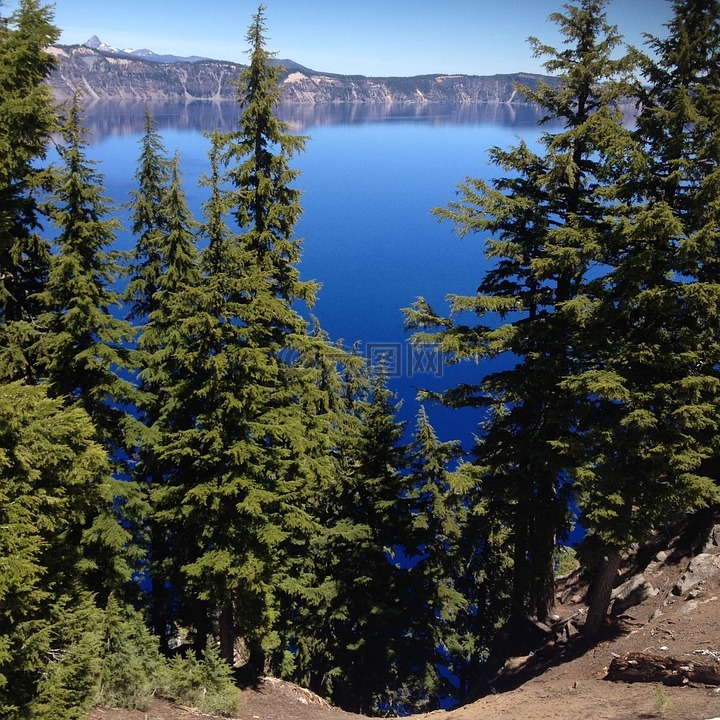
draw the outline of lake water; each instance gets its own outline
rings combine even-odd
[[[481,236],[458,239],[449,223],[438,223],[430,210],[453,199],[457,184],[467,176],[491,179],[499,170],[487,165],[487,148],[516,144],[520,136],[532,144],[539,135],[538,116],[531,107],[503,105],[341,106],[282,105],[278,113],[296,133],[308,136],[306,151],[293,163],[302,173],[296,185],[302,191],[304,212],[296,232],[303,240],[302,278],[319,280],[323,285],[313,312],[333,340],[343,339],[348,346],[359,340],[371,357],[385,356],[394,376],[390,385],[403,402],[400,418],[412,420],[417,412],[415,397],[418,386],[439,389],[457,382],[477,380],[488,368],[482,364],[440,368],[430,353],[412,356],[400,312],[422,295],[443,314],[447,308],[444,298],[449,293],[474,294],[485,266]],[[197,185],[200,174],[207,169],[208,141],[202,132],[233,128],[239,111],[235,104],[194,103],[190,105],[166,103],[150,105],[169,153],[179,152],[190,206],[200,219],[205,193]],[[133,183],[144,119],[145,103],[105,102],[87,106],[85,123],[93,132],[90,156],[101,162],[107,193],[118,205],[126,201]],[[441,439],[460,439],[468,445],[480,419],[476,413],[427,408]],[[133,240],[123,231],[118,236],[119,246],[126,249]],[[127,225],[127,217],[119,210],[118,217]]]

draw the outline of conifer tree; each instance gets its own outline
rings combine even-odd
[[[136,240],[127,271],[128,281],[125,298],[129,306],[128,319],[145,322],[154,308],[153,300],[157,287],[157,282],[163,270],[163,263],[160,251],[166,222],[161,210],[170,178],[170,167],[162,141],[157,129],[157,123],[146,109],[143,136],[141,140],[141,151],[135,176],[135,186],[130,193],[131,199],[128,205],[130,212],[131,230]]]
[[[153,448],[156,438],[153,432],[164,400],[161,377],[156,378],[150,361],[162,347],[162,332],[150,319],[159,306],[158,285],[167,263],[165,256],[167,221],[163,211],[171,178],[171,165],[157,129],[157,123],[146,108],[143,136],[141,140],[134,187],[130,192],[130,200],[127,204],[135,246],[128,256],[124,274],[128,279],[123,299],[128,310],[127,319],[135,322],[136,335],[133,364],[137,370],[136,384],[138,390],[136,404],[141,425],[134,459],[133,478],[147,497],[162,478],[162,472]],[[149,611],[152,627],[163,651],[168,651],[168,607],[170,600],[163,572],[167,559],[163,530],[155,520],[151,507],[144,517],[149,569]],[[162,324],[162,315],[154,319]]]
[[[40,163],[45,157],[51,133],[56,129],[56,119],[50,88],[43,83],[54,67],[54,59],[45,49],[59,38],[59,30],[52,23],[52,10],[36,0],[22,0],[9,18],[2,18],[0,6],[0,379],[35,378],[34,363],[30,349],[37,337],[36,319],[38,314],[37,295],[42,289],[47,276],[50,252],[47,239],[41,236],[43,213],[39,207],[39,194],[49,188],[50,178]]]
[[[569,529],[567,471],[574,466],[571,438],[574,400],[560,380],[575,372],[589,273],[598,258],[605,213],[612,198],[612,178],[606,171],[610,158],[627,154],[632,144],[619,109],[633,65],[630,58],[612,58],[619,41],[616,29],[606,24],[602,0],[583,0],[579,6],[566,6],[567,15],[555,14],[550,17],[559,25],[569,48],[558,51],[531,39],[537,54],[547,56],[546,69],[558,75],[556,84],[540,83],[536,91],[522,91],[546,111],[545,120],[562,120],[563,130],[541,135],[541,152],[534,152],[524,143],[508,150],[490,149],[490,160],[508,174],[490,183],[471,179],[460,185],[460,199],[435,212],[439,218],[452,220],[461,235],[484,231],[492,234],[485,242],[487,257],[495,262],[482,279],[475,297],[450,296],[452,315],[474,312],[486,322],[475,326],[439,315],[421,299],[407,314],[409,327],[418,331],[416,340],[438,342],[453,361],[513,356],[510,368],[489,373],[480,383],[453,388],[439,399],[451,406],[487,407],[488,419],[475,454],[482,496],[490,499],[490,511],[510,529],[513,552],[513,589],[510,610],[519,621],[527,614],[544,621],[553,614],[553,558],[556,540]]]
[[[439,699],[448,696],[458,701],[458,692],[439,669],[445,667],[457,678],[455,663],[449,656],[448,648],[457,642],[456,625],[471,605],[466,586],[460,590],[457,586],[463,528],[467,526],[465,489],[456,481],[459,476],[452,471],[452,464],[457,462],[461,452],[458,442],[440,442],[425,409],[421,407],[417,415],[414,441],[410,449],[410,466],[407,480],[413,523],[406,531],[405,548],[410,558],[409,578],[413,588],[411,594],[414,604],[406,614],[406,632],[411,633],[416,643],[409,654],[419,670],[424,663],[425,669],[421,688],[426,697],[420,698],[428,710],[437,704]]]
[[[424,658],[412,654],[417,647],[408,613],[414,609],[413,585],[408,571],[401,566],[412,521],[407,481],[408,448],[402,442],[404,425],[395,419],[396,407],[393,394],[387,389],[385,373],[381,370],[371,377],[368,397],[355,405],[360,426],[345,450],[351,461],[346,475],[326,502],[330,526],[333,530],[324,549],[323,569],[333,588],[308,631],[303,649],[311,674],[308,678],[313,688],[345,710],[370,714],[407,709],[423,695],[427,666]]]
[[[176,294],[166,315],[173,331],[163,352],[177,364],[176,373],[167,381],[168,400],[158,422],[158,456],[168,471],[155,497],[159,516],[169,529],[172,549],[187,596],[185,606],[192,609],[197,643],[201,643],[217,615],[223,657],[232,661],[236,634],[245,639],[250,649],[250,664],[257,673],[263,672],[268,655],[282,651],[278,614],[282,595],[299,597],[303,590],[302,567],[311,538],[319,528],[308,509],[318,486],[318,458],[313,456],[317,431],[304,412],[304,397],[312,391],[307,369],[295,360],[308,341],[306,323],[292,306],[299,299],[312,304],[316,284],[301,282],[296,266],[301,244],[292,234],[301,210],[298,191],[290,185],[298,173],[290,168],[289,159],[304,146],[274,115],[279,96],[278,73],[265,49],[263,10],[261,6],[248,31],[251,63],[240,75],[238,89],[242,112],[236,131],[213,137],[204,230],[208,243],[201,256],[202,283]],[[228,213],[235,220],[236,230],[227,226]],[[230,189],[221,188],[226,177]]]
[[[63,144],[57,148],[63,163],[58,173],[56,189],[49,202],[49,213],[58,230],[57,251],[52,258],[46,287],[38,297],[45,311],[40,319],[43,333],[36,346],[39,374],[46,379],[50,395],[64,397],[69,404],[77,403],[88,412],[106,448],[113,454],[127,447],[125,435],[133,426],[122,405],[132,398],[132,389],[129,383],[120,377],[120,372],[128,367],[126,343],[132,338],[129,324],[113,315],[113,309],[120,306],[120,297],[112,288],[118,272],[117,263],[107,249],[114,241],[118,222],[111,217],[112,207],[103,193],[103,178],[86,155],[87,140],[80,122],[82,109],[76,95],[62,128]]]
[[[38,685],[54,659],[59,659],[67,649],[61,627],[73,620],[80,605],[93,605],[93,597],[101,604],[130,574],[124,560],[124,546],[128,539],[126,531],[114,520],[114,487],[107,455],[95,439],[95,431],[86,412],[79,407],[65,408],[61,399],[48,399],[44,386],[29,386],[14,382],[0,385],[0,559],[3,569],[0,591],[0,717],[24,718],[38,691]]]
[[[366,362],[356,347],[349,353],[339,343],[332,343],[315,318],[309,342],[305,343],[298,360],[310,373],[313,389],[304,399],[305,411],[319,427],[322,446],[318,451],[319,456],[331,462],[323,462],[319,491],[311,502],[311,512],[321,529],[314,534],[304,571],[307,575],[305,592],[300,604],[295,598],[287,597],[288,604],[282,607],[283,631],[293,649],[292,666],[286,673],[293,680],[329,698],[331,686],[328,669],[333,664],[333,653],[337,650],[332,627],[333,618],[328,609],[336,601],[340,590],[336,575],[341,560],[336,551],[338,543],[352,543],[365,532],[346,513],[341,501],[357,470],[355,451],[361,427],[358,409],[368,390]]]
[[[621,210],[609,225],[603,263],[611,269],[603,279],[598,302],[588,317],[589,354],[595,362],[571,384],[588,394],[580,420],[587,463],[577,478],[583,523],[591,530],[584,544],[585,561],[597,568],[585,631],[595,635],[602,626],[620,558],[630,543],[641,541],[659,527],[677,520],[687,511],[717,499],[712,462],[716,454],[718,379],[717,311],[720,294],[716,274],[717,207],[715,197],[718,156],[717,114],[719,105],[717,61],[720,45],[717,3],[675,1],[669,38],[650,42],[657,60],[644,59],[643,66],[651,85],[637,88],[643,105],[638,121],[637,137],[644,150],[643,162],[628,167],[620,192]]]
[[[183,303],[188,292],[199,285],[201,274],[196,244],[199,225],[188,208],[180,174],[179,159],[177,155],[168,165],[167,188],[156,188],[157,207],[147,208],[148,216],[154,214],[155,219],[147,219],[145,238],[148,263],[135,275],[134,282],[138,293],[133,312],[147,315],[138,337],[137,355],[141,363],[139,408],[145,424],[140,443],[136,477],[147,488],[150,504],[149,528],[151,589],[150,594],[152,625],[163,650],[167,651],[170,630],[177,618],[170,608],[177,607],[181,584],[177,579],[178,563],[182,562],[181,547],[175,543],[174,528],[168,527],[162,515],[162,492],[167,480],[177,469],[160,456],[159,450],[164,444],[164,433],[191,426],[192,418],[174,407],[177,400],[168,389],[185,378],[182,357],[178,356],[178,334],[183,331],[178,325],[186,307]],[[205,648],[204,637],[200,650]]]
[[[238,226],[244,230],[244,246],[256,255],[257,261],[273,278],[272,291],[286,303],[299,299],[312,303],[317,289],[316,282],[300,281],[296,265],[300,259],[301,242],[292,233],[301,213],[300,191],[291,185],[300,173],[291,167],[290,162],[294,155],[304,150],[306,138],[289,133],[287,124],[278,119],[275,112],[280,99],[280,81],[281,67],[270,63],[274,55],[266,50],[264,8],[261,4],[248,31],[246,39],[250,47],[250,66],[239,75],[238,98],[243,110],[236,130],[227,134],[223,142],[223,161],[228,168],[228,178],[237,193],[234,202],[233,214]]]
[[[444,559],[447,586],[463,600],[442,624],[442,642],[438,649],[439,665],[446,669],[442,674],[446,682],[445,695],[460,703],[470,701],[482,687],[483,679],[491,677],[505,654],[504,644],[516,639],[498,631],[508,618],[513,586],[512,530],[487,495],[482,481],[483,465],[463,461],[448,478],[450,492],[446,500],[453,509],[458,527],[451,550]]]

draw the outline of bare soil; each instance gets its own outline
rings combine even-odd
[[[703,530],[701,536],[678,536],[667,542],[659,555],[657,546],[630,556],[618,584],[641,575],[651,594],[625,610],[613,624],[606,639],[590,649],[581,648],[581,636],[574,634],[549,642],[525,658],[513,658],[507,661],[496,686],[510,690],[488,694],[478,701],[450,711],[441,711],[415,716],[424,720],[633,720],[656,717],[666,720],[720,720],[720,688],[701,685],[664,686],[656,682],[619,683],[605,679],[613,658],[627,652],[643,652],[671,656],[689,663],[720,663],[720,571],[679,595],[677,584],[695,553],[720,554],[720,523]],[[238,720],[356,720],[360,717],[336,709],[302,688],[267,677],[255,689],[243,690]],[[87,720],[187,720],[204,716],[198,712],[157,698],[145,711],[134,711],[94,708]],[[584,587],[572,579],[558,582],[558,613],[563,617],[583,617]]]

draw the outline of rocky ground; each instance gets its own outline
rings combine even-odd
[[[425,720],[608,720],[635,720],[645,718],[663,718],[667,720],[720,720],[720,686],[681,677],[685,670],[704,669],[720,676],[720,514],[700,525],[694,525],[679,534],[670,535],[630,556],[617,583],[613,612],[615,618],[606,639],[591,649],[584,649],[571,622],[567,624],[568,631],[552,641],[548,641],[527,656],[509,659],[499,674],[495,686],[501,689],[461,708],[416,716]],[[359,717],[331,707],[306,690],[268,677],[254,690],[244,690],[238,716],[239,720],[348,720]],[[675,659],[682,672],[661,683],[654,677],[647,682],[622,682],[607,680],[609,669],[625,661],[627,653],[643,653],[656,659]],[[184,720],[201,717],[200,713],[158,699],[144,712],[95,708],[87,720]],[[562,618],[582,619],[584,588],[579,578],[571,577],[557,583],[558,611]]]

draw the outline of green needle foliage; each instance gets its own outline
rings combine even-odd
[[[134,312],[149,314],[138,336],[138,356],[141,366],[139,407],[144,420],[144,429],[140,444],[136,477],[148,490],[151,509],[148,526],[150,544],[151,606],[152,624],[163,649],[167,651],[169,635],[177,619],[170,610],[173,605],[171,586],[178,586],[177,565],[182,562],[182,547],[172,546],[174,530],[167,527],[158,513],[157,495],[177,468],[160,455],[165,433],[190,426],[193,417],[186,417],[179,397],[174,397],[171,388],[187,378],[182,359],[177,350],[181,329],[178,317],[182,317],[182,300],[191,289],[199,285],[201,276],[196,245],[199,226],[189,210],[181,183],[179,160],[176,156],[168,165],[167,186],[158,192],[158,204],[155,209],[157,226],[143,237],[148,240],[145,270],[150,270],[144,293],[147,297],[136,304]],[[133,280],[138,288],[144,273],[142,269]],[[175,565],[169,560],[171,546],[175,548]]]
[[[408,576],[411,587],[408,597],[411,603],[406,612],[405,626],[414,646],[408,653],[407,661],[415,662],[416,685],[414,689],[414,709],[437,707],[440,697],[458,697],[457,689],[451,686],[451,679],[441,678],[439,667],[449,668],[447,648],[457,640],[455,630],[462,614],[469,609],[468,595],[457,587],[461,540],[466,518],[463,493],[455,482],[451,467],[456,463],[461,451],[458,442],[440,442],[425,409],[421,407],[417,416],[413,443],[410,448],[407,482],[413,524],[401,534],[404,550],[411,563]],[[451,668],[454,677],[458,677],[457,668]]]
[[[51,10],[35,0],[22,0],[9,18],[3,18],[0,5],[0,379],[33,379],[35,370],[31,349],[38,335],[36,320],[40,310],[37,299],[47,277],[50,254],[48,241],[40,234],[44,215],[38,203],[42,192],[50,188],[51,178],[42,166],[51,134],[57,129],[57,122],[50,89],[43,82],[54,67],[54,59],[45,49],[59,38],[60,30],[52,24]]]
[[[412,699],[408,693],[418,689],[416,660],[424,673],[426,667],[422,659],[412,655],[410,648],[415,642],[408,613],[413,609],[409,573],[400,567],[399,556],[412,522],[404,470],[407,466],[407,447],[402,443],[403,425],[395,420],[396,407],[393,395],[387,388],[384,373],[378,372],[370,378],[369,387],[352,399],[350,409],[358,421],[341,448],[343,473],[323,504],[322,524],[331,530],[323,542],[316,567],[321,576],[324,601],[300,619],[303,631],[298,639],[298,675],[314,689],[348,711],[376,714],[408,707]]]
[[[58,231],[46,284],[37,299],[44,312],[37,318],[41,334],[34,348],[37,375],[43,379],[49,395],[63,398],[66,405],[83,407],[91,419],[99,440],[118,467],[137,433],[137,425],[128,409],[134,394],[132,386],[121,374],[129,365],[128,343],[132,336],[130,326],[112,313],[121,304],[118,294],[112,289],[118,270],[114,257],[107,249],[114,241],[118,222],[111,217],[113,208],[104,194],[103,179],[86,155],[87,142],[80,120],[82,110],[76,95],[62,127],[63,144],[57,148],[63,165],[56,172],[55,189],[48,201],[48,212]],[[138,512],[137,499],[132,484],[115,479],[114,486],[117,508],[126,518]],[[127,580],[128,568],[124,565],[104,579],[99,576],[97,589],[104,598],[115,588],[119,578]],[[125,560],[138,559],[141,550],[130,542],[130,532],[122,531],[128,552]],[[112,514],[106,517],[106,532],[115,534],[120,528]],[[116,566],[117,558],[107,558],[107,571]]]
[[[584,547],[584,563],[599,567],[586,628],[590,635],[600,630],[620,558],[626,548],[693,509],[717,500],[718,320],[717,232],[718,112],[720,105],[717,62],[720,51],[720,11],[715,2],[675,2],[668,40],[649,40],[656,59],[642,58],[642,67],[651,84],[636,89],[643,103],[635,135],[643,154],[643,163],[618,166],[625,171],[617,197],[619,206],[609,223],[602,261],[609,269],[601,281],[597,304],[587,318],[590,366],[571,383],[588,395],[581,418],[586,463],[577,476],[583,523],[591,530]]]
[[[90,600],[90,592],[119,585],[126,534],[114,519],[113,486],[107,455],[94,438],[95,431],[87,414],[80,407],[64,408],[61,400],[47,398],[44,388],[11,383],[0,386],[0,515],[0,557],[3,570],[0,580],[0,717],[23,717],[37,690],[37,684],[51,658],[63,653],[67,638],[59,630],[78,606]]]
[[[438,342],[452,361],[507,358],[508,369],[488,373],[480,382],[451,389],[438,399],[451,406],[486,407],[488,418],[475,451],[478,481],[489,512],[510,529],[509,542],[513,550],[513,587],[510,610],[521,619],[526,613],[543,620],[552,614],[555,543],[569,530],[567,470],[572,467],[573,397],[559,381],[575,372],[581,331],[578,319],[587,303],[587,284],[600,253],[601,234],[612,190],[606,167],[612,157],[626,153],[631,136],[622,126],[619,104],[628,86],[625,81],[633,66],[629,59],[611,57],[619,42],[616,30],[605,23],[603,3],[589,0],[551,17],[559,25],[568,48],[560,51],[531,40],[538,55],[549,56],[545,67],[559,76],[554,84],[540,83],[536,91],[522,91],[547,112],[545,120],[561,120],[564,129],[542,134],[539,154],[523,143],[508,150],[490,149],[491,161],[508,174],[490,183],[469,178],[459,189],[460,199],[435,211],[438,218],[453,221],[460,235],[486,231],[485,248],[492,267],[486,272],[474,297],[450,296],[452,317],[441,317],[421,298],[406,316],[418,342]],[[483,325],[466,324],[471,312],[482,318]]]
[[[38,319],[43,333],[37,344],[38,368],[52,395],[64,397],[68,403],[78,403],[88,412],[109,452],[117,452],[126,446],[125,436],[133,427],[121,404],[129,402],[133,394],[130,384],[119,376],[129,365],[127,345],[132,336],[130,325],[113,315],[113,310],[121,305],[119,296],[112,288],[119,270],[114,258],[107,250],[114,242],[119,223],[112,216],[113,207],[103,193],[103,177],[95,169],[95,163],[86,158],[87,139],[80,123],[82,110],[76,95],[62,127],[63,144],[57,148],[63,164],[57,173],[56,188],[49,201],[49,214],[58,230],[57,251],[52,257],[47,282],[38,298],[45,311]]]
[[[150,323],[166,323],[149,381],[161,384],[167,397],[158,416],[156,452],[164,471],[162,481],[153,491],[157,522],[164,525],[177,589],[183,588],[184,611],[200,649],[217,616],[223,657],[232,661],[236,635],[246,639],[254,672],[263,672],[268,654],[282,651],[278,612],[283,597],[300,597],[304,588],[301,571],[312,537],[320,530],[309,509],[329,462],[315,453],[325,443],[315,417],[309,417],[304,409],[314,396],[313,375],[298,359],[311,343],[306,324],[293,306],[299,299],[312,304],[316,284],[301,282],[295,264],[299,259],[300,243],[292,235],[300,211],[299,192],[289,185],[298,174],[289,167],[289,158],[303,147],[303,139],[292,136],[273,114],[279,98],[278,73],[266,51],[261,7],[248,33],[252,62],[240,75],[239,94],[242,110],[237,131],[212,137],[209,174],[204,181],[209,190],[203,232],[208,242],[200,257],[201,282],[174,282],[170,273],[180,255],[164,271],[155,297],[162,305]]]
[[[552,622],[555,566],[576,505],[586,536],[577,553],[593,576],[586,633],[592,639],[601,630],[622,552],[668,522],[718,499],[720,363],[720,201],[720,6],[713,0],[675,0],[667,39],[648,38],[651,55],[620,53],[621,36],[605,19],[605,0],[583,0],[550,17],[562,31],[563,49],[530,42],[554,79],[523,91],[552,124],[537,144],[488,151],[500,177],[490,182],[467,178],[454,201],[433,212],[463,235],[482,233],[489,265],[472,297],[451,295],[447,317],[421,299],[405,313],[415,342],[438,344],[450,362],[501,360],[473,381],[423,398],[484,411],[477,441],[467,459],[456,443],[440,441],[423,407],[410,445],[384,372],[372,373],[356,350],[349,353],[300,312],[312,307],[319,284],[300,279],[301,240],[294,233],[302,210],[293,161],[307,143],[277,118],[281,73],[267,49],[262,5],[248,29],[249,63],[238,78],[239,122],[231,132],[211,134],[203,223],[188,208],[178,157],[168,158],[155,122],[147,112],[129,211],[136,247],[127,258],[126,321],[118,319],[116,222],[97,167],[89,160],[78,95],[59,124],[45,80],[54,63],[45,48],[59,37],[49,9],[32,0],[21,0],[0,27],[0,718],[79,720],[95,702],[141,709],[155,690],[208,712],[233,712],[237,699],[230,667],[241,647],[252,673],[274,672],[302,683],[349,711],[380,715],[434,709],[442,698],[467,699],[512,652],[527,653],[528,618]],[[118,599],[128,595],[131,559],[145,581],[133,591],[154,632]],[[58,131],[60,167],[42,169],[49,138]],[[160,656],[182,637],[196,652],[169,661]],[[624,116],[631,96],[640,100],[632,128]],[[145,492],[143,503],[125,479],[129,471]]]
[[[452,318],[441,317],[421,299],[407,314],[417,341],[438,341],[454,361],[512,356],[511,368],[486,375],[478,385],[453,388],[438,399],[450,405],[489,408],[473,469],[488,513],[509,529],[513,552],[513,589],[510,608],[519,620],[525,612],[543,619],[552,616],[553,548],[568,528],[568,499],[575,497],[587,535],[581,552],[595,578],[586,633],[593,637],[602,625],[622,551],[663,524],[717,497],[713,476],[716,453],[718,287],[714,278],[716,218],[718,4],[677,2],[669,40],[652,40],[656,62],[631,51],[619,60],[614,54],[620,36],[604,19],[604,2],[586,0],[551,17],[560,25],[568,48],[559,51],[532,40],[537,53],[549,57],[545,68],[559,76],[555,85],[541,83],[528,97],[547,110],[547,120],[563,120],[564,130],[542,135],[540,154],[523,145],[504,151],[491,149],[491,159],[508,174],[490,184],[470,179],[460,187],[460,199],[435,212],[454,222],[460,234],[487,231],[486,253],[494,262],[473,298],[451,296]],[[635,131],[625,124],[621,105],[634,95],[644,101]],[[640,67],[653,82],[642,86],[633,79]],[[483,326],[466,324],[470,312],[485,319]]]
[[[170,164],[157,129],[157,123],[146,110],[143,136],[140,143],[141,151],[135,176],[135,186],[130,193],[131,198],[127,206],[130,212],[131,230],[135,238],[135,245],[130,255],[127,271],[128,281],[124,299],[129,308],[128,319],[145,322],[154,309],[153,299],[157,290],[157,283],[163,271],[164,265],[161,250],[164,243],[163,236],[167,223],[162,208],[170,179]]]
[[[137,370],[135,381],[137,390],[136,411],[141,422],[136,446],[133,450],[133,477],[146,500],[154,485],[160,483],[162,471],[153,449],[155,440],[154,427],[165,399],[162,376],[153,376],[153,354],[162,349],[162,317],[158,318],[158,285],[167,263],[166,237],[168,222],[165,213],[172,171],[179,172],[176,161],[173,167],[168,159],[154,119],[146,110],[143,136],[140,142],[141,150],[134,179],[136,185],[130,192],[130,200],[127,204],[135,246],[126,258],[127,263],[124,272],[127,282],[123,298],[128,320],[135,322],[135,345],[132,363]],[[148,548],[149,604],[153,631],[158,638],[163,651],[168,651],[168,606],[170,602],[164,571],[167,553],[162,530],[147,509],[138,527],[138,541]]]

